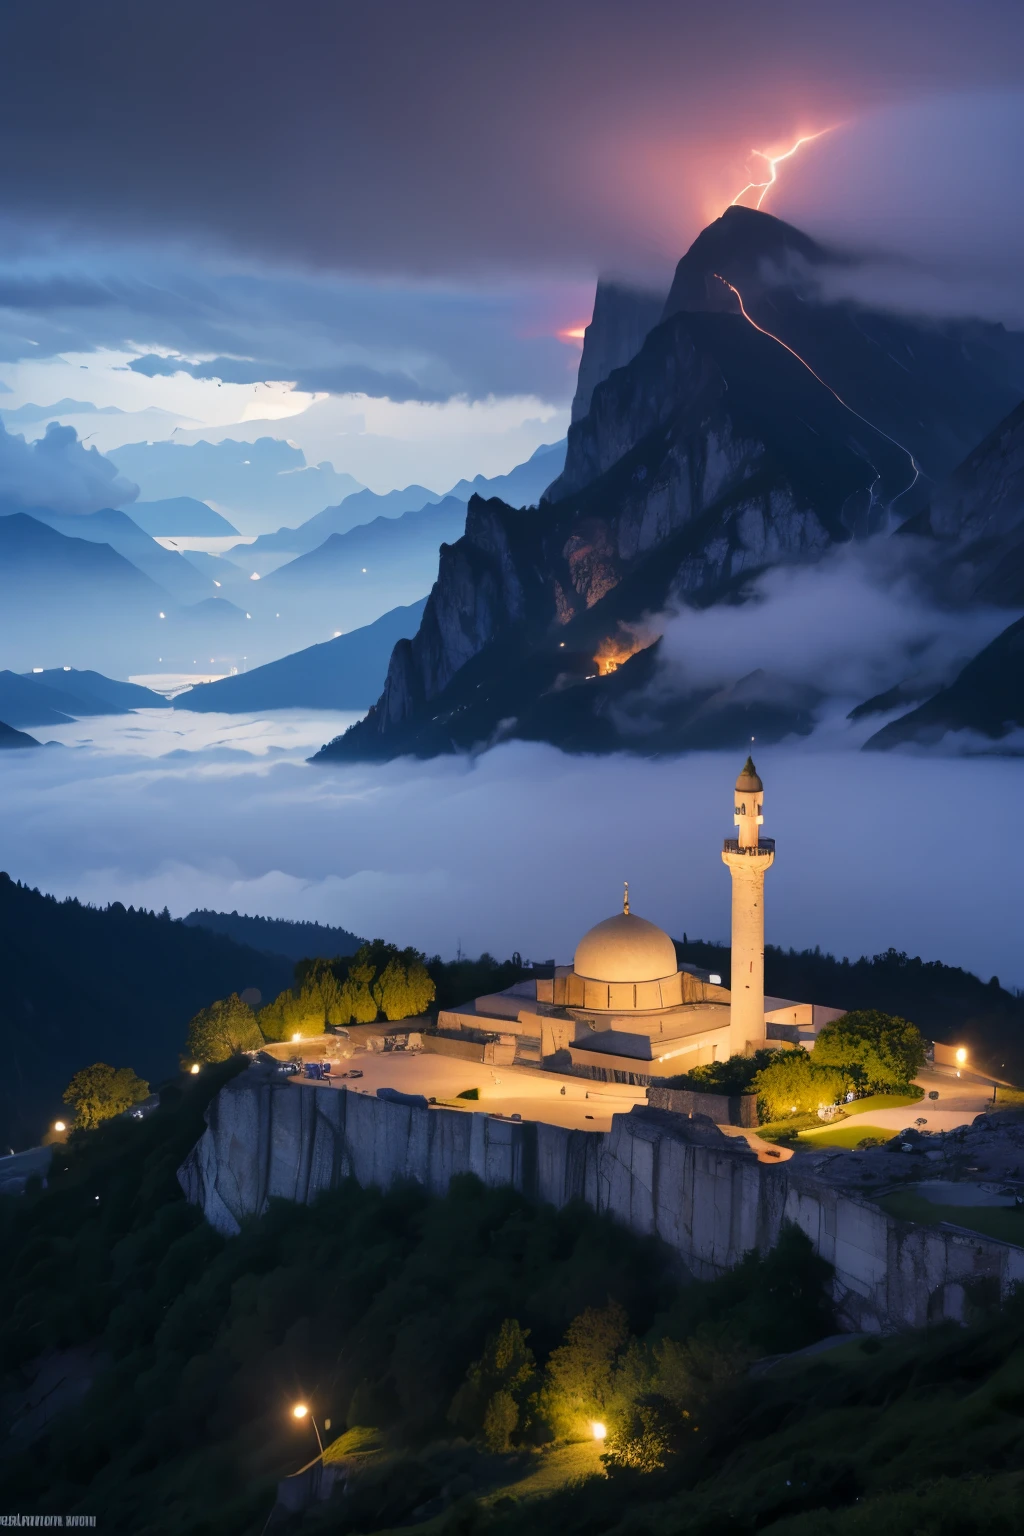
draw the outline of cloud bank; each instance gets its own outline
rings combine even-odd
[[[90,513],[105,507],[119,507],[132,501],[138,496],[138,488],[118,473],[116,467],[93,448],[86,448],[80,441],[74,428],[51,422],[42,438],[30,443],[21,435],[9,433],[0,423],[0,502],[8,511],[13,507],[42,507],[64,514]]]
[[[6,753],[0,761],[0,789],[6,809],[0,832],[0,867],[55,893],[169,908],[178,916],[196,905],[334,923],[451,956],[457,949],[569,959],[582,932],[617,909],[626,877],[638,912],[678,935],[728,938],[730,882],[718,856],[722,838],[731,834],[731,788],[739,765],[734,753],[697,754],[679,759],[572,758],[546,747],[512,742],[483,756],[328,769],[307,764],[303,757],[342,722],[289,712],[264,722],[161,714],[97,720],[42,733],[92,745],[37,754]],[[850,957],[894,946],[1024,984],[1016,919],[1020,878],[1002,855],[1006,807],[1018,793],[1019,763],[1004,759],[966,760],[819,751],[812,742],[758,751],[757,764],[766,785],[765,825],[780,849],[766,894],[767,935],[773,944],[822,947]],[[947,828],[941,839],[922,836],[913,816],[924,800],[928,824]]]

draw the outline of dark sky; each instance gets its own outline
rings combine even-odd
[[[1024,215],[1019,159],[1024,136],[1024,7],[1019,0],[631,0],[519,0],[511,6],[456,0],[6,0],[0,10],[0,362],[15,392],[21,362],[120,348],[145,354],[134,366],[150,377],[184,366],[197,379],[294,381],[300,388],[412,401],[532,397],[564,407],[572,393],[577,354],[557,333],[587,322],[596,275],[612,271],[666,290],[674,261],[758,168],[755,148],[777,152],[802,133],[831,130],[787,163],[765,207],[824,239],[875,253],[853,276],[863,296],[928,313],[973,313],[1024,325]]]
[[[682,0],[522,0],[503,6],[472,0],[290,0],[89,0],[6,0],[0,34],[0,197],[6,209],[104,232],[205,238],[257,256],[287,257],[347,269],[445,275],[485,268],[643,266],[673,256],[732,189],[744,156],[753,146],[890,105],[952,91],[1015,89],[1024,73],[1024,9],[1017,0],[781,0]],[[1008,174],[1017,175],[1018,145],[993,145]]]

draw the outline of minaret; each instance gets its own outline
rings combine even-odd
[[[764,998],[764,875],[774,860],[775,840],[761,838],[763,786],[749,755],[735,786],[734,817],[739,837],[725,840],[722,857],[732,876],[730,1054],[747,1055],[765,1045]]]

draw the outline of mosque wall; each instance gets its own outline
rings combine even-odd
[[[513,1185],[529,1196],[559,1206],[579,1198],[638,1233],[658,1236],[675,1250],[689,1273],[708,1279],[736,1264],[747,1250],[772,1247],[785,1221],[798,1224],[835,1269],[835,1296],[843,1326],[857,1331],[915,1327],[943,1318],[962,1319],[969,1295],[979,1282],[1004,1294],[1024,1279],[1024,1250],[954,1229],[911,1226],[813,1176],[763,1164],[709,1122],[651,1108],[614,1116],[610,1132],[590,1132],[394,1102],[329,1086],[288,1083],[252,1068],[225,1086],[208,1108],[207,1129],[178,1172],[185,1193],[219,1232],[233,1236],[246,1219],[262,1214],[273,1197],[307,1203],[349,1177],[366,1186],[414,1181],[441,1195],[456,1174],[473,1173],[489,1186]]]

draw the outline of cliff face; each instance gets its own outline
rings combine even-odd
[[[585,333],[576,391],[572,404],[571,419],[574,423],[587,415],[594,389],[616,369],[625,365],[638,353],[647,335],[661,320],[664,307],[662,298],[615,281],[602,279],[597,284],[593,317]]]
[[[845,1328],[876,1330],[964,1317],[967,1285],[987,1277],[1004,1295],[1024,1277],[1024,1252],[973,1234],[900,1224],[877,1208],[809,1176],[766,1166],[708,1122],[650,1110],[615,1117],[610,1133],[593,1133],[394,1103],[328,1086],[288,1084],[253,1069],[227,1084],[210,1106],[207,1130],[178,1174],[189,1200],[225,1235],[236,1234],[243,1220],[261,1215],[272,1197],[309,1203],[347,1178],[382,1187],[410,1180],[442,1195],[455,1175],[473,1173],[489,1186],[511,1185],[536,1199],[560,1206],[579,1198],[639,1234],[660,1236],[696,1278],[711,1278],[734,1266],[750,1249],[772,1247],[785,1221],[796,1222],[835,1270],[834,1295]]]
[[[950,558],[954,591],[958,597],[1018,605],[1024,601],[1024,404],[1020,405],[975,448],[936,492],[930,512],[930,530],[939,538],[956,543]]]
[[[629,351],[650,316],[609,286],[602,291],[584,355],[576,416],[569,430],[564,470],[535,510],[516,511],[498,501],[471,501],[464,538],[441,549],[438,576],[416,637],[395,647],[384,692],[366,719],[318,754],[325,760],[471,749],[511,735],[587,750],[730,747],[810,728],[805,703],[781,703],[771,679],[754,674],[736,684],[743,696],[694,695],[653,704],[646,696],[658,656],[633,654],[656,639],[665,608],[741,599],[752,576],[776,563],[814,561],[831,544],[922,516],[931,485],[1024,391],[1024,341],[995,326],[926,325],[828,300],[828,282],[855,269],[778,219],[735,208],[705,230],[680,262],[662,319],[623,366],[610,366]],[[620,665],[612,678],[597,661],[610,647]]]

